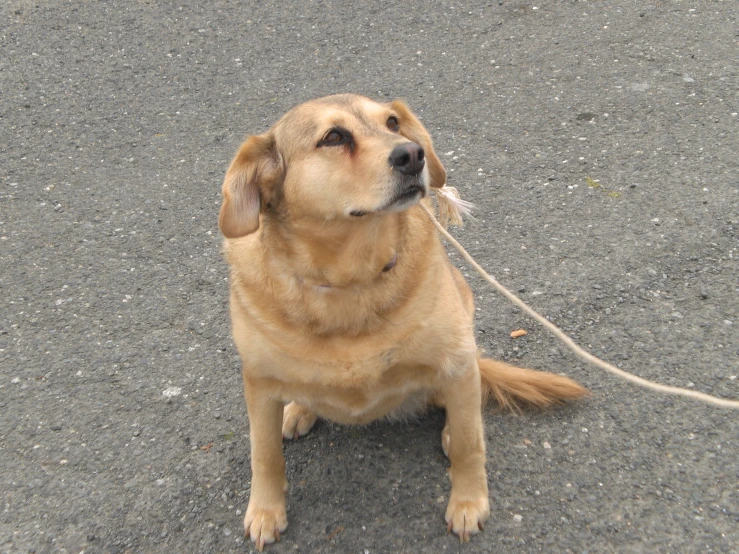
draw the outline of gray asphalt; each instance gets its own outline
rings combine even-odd
[[[226,275],[217,226],[222,175],[244,135],[262,131],[290,107],[306,99],[337,92],[356,92],[381,100],[404,97],[429,127],[453,185],[477,205],[477,221],[454,233],[486,268],[596,354],[644,377],[729,398],[739,398],[739,240],[739,4],[735,1],[610,0],[419,2],[113,2],[7,0],[0,16],[0,478],[0,552],[220,553],[252,551],[241,531],[250,485],[248,429],[237,358],[229,336]],[[639,390],[580,362],[464,268],[478,297],[479,344],[489,353],[517,364],[569,374],[594,393],[585,401],[543,413],[485,415],[492,513],[484,531],[463,548],[446,530],[443,517],[449,486],[439,440],[443,414],[355,428],[323,423],[301,441],[286,444],[289,528],[273,553],[739,552],[739,459],[737,413]],[[508,334],[520,327],[529,335],[513,341]]]

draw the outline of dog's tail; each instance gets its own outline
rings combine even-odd
[[[585,388],[569,378],[550,373],[521,368],[496,360],[485,358],[479,358],[478,363],[481,372],[483,406],[492,395],[501,408],[519,412],[521,403],[542,408],[568,400],[578,399],[589,394]]]

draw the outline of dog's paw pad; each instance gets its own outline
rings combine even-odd
[[[476,500],[458,500],[453,497],[450,500],[446,513],[446,520],[448,524],[448,531],[453,532],[459,536],[461,542],[468,542],[471,535],[476,533],[482,530],[484,522],[488,519],[490,513],[489,502],[487,496],[482,496]]]
[[[295,439],[308,433],[317,420],[317,415],[299,404],[292,402],[284,407],[283,419],[282,434],[285,439]]]
[[[287,527],[287,520],[284,506],[273,509],[254,508],[250,505],[247,511],[244,521],[245,534],[253,541],[258,551],[262,552],[265,545],[280,541],[280,533],[285,531]]]

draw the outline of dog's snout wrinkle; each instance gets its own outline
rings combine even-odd
[[[423,148],[418,144],[413,142],[410,142],[396,146],[391,152],[388,160],[392,168],[405,175],[413,176],[418,174],[423,170],[425,163]]]

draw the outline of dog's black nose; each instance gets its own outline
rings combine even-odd
[[[425,164],[423,148],[418,143],[409,142],[404,144],[396,146],[392,151],[389,157],[389,162],[392,168],[397,170],[402,174],[411,176],[419,174],[423,169]]]

